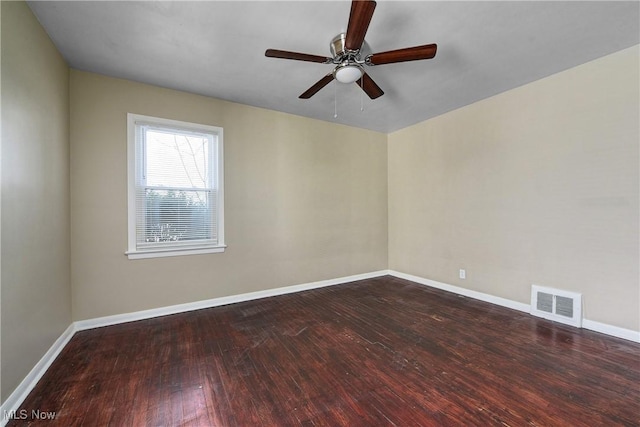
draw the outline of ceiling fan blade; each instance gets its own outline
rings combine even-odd
[[[333,59],[325,57],[316,55],[286,51],[273,49],[267,49],[265,52],[265,56],[268,57],[304,61],[320,63],[331,63]]]
[[[372,54],[366,57],[366,63],[370,65],[378,65],[402,62],[409,61],[429,59],[435,57],[437,49],[437,44],[430,44],[428,45],[424,45]]]
[[[384,93],[380,87],[375,83],[367,73],[363,73],[363,76],[356,82],[371,99],[375,99],[383,95]]]
[[[353,0],[352,2],[346,35],[345,44],[345,48],[349,50],[359,50],[362,46],[365,36],[376,6],[376,2],[372,0]]]
[[[317,82],[306,91],[299,96],[300,99],[308,99],[314,95],[334,79],[333,73],[329,73]]]

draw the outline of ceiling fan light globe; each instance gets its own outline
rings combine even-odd
[[[338,82],[347,84],[355,82],[361,78],[363,74],[362,68],[356,65],[346,65],[340,67],[336,69],[335,73],[335,77]]]

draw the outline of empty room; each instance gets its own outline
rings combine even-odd
[[[0,426],[640,426],[640,2],[594,1],[18,1],[1,0],[0,5],[1,74],[0,327]]]

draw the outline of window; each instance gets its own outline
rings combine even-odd
[[[220,252],[224,252],[223,191],[223,135],[222,128],[132,114],[128,114],[128,249],[126,253],[130,259]]]

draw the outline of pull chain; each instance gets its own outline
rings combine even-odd
[[[338,84],[336,80],[334,80],[334,118],[336,118],[338,117],[337,106],[337,84]]]
[[[361,90],[360,93],[361,108],[360,109],[361,112],[364,112],[363,95],[363,90]],[[361,89],[363,89],[363,75],[360,80]]]

